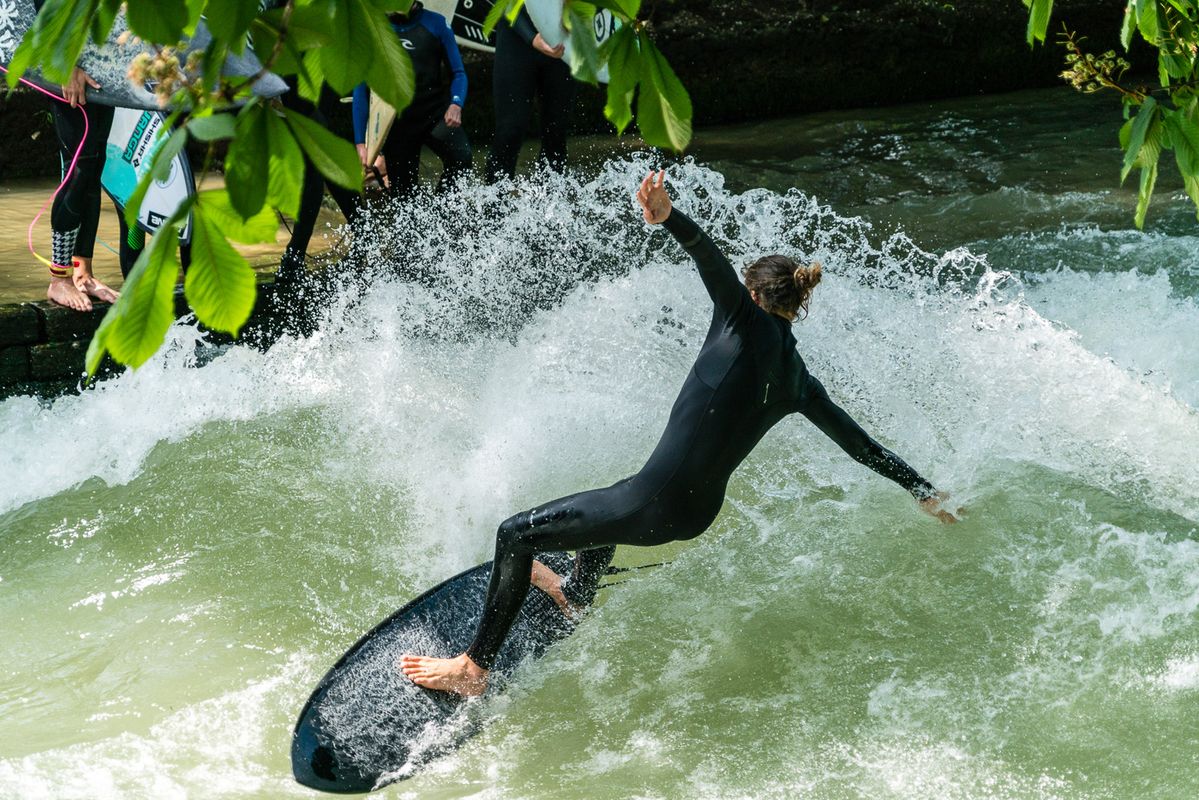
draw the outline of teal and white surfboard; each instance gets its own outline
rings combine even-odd
[[[166,121],[166,114],[156,111],[143,111],[126,108],[116,108],[107,144],[105,165],[102,174],[102,184],[105,190],[121,209],[125,208],[141,177],[149,171],[153,155],[166,140],[167,135],[158,136]],[[138,226],[147,232],[153,233],[171,216],[185,199],[195,193],[194,177],[185,151],[180,151],[171,162],[169,175],[163,180],[153,182],[147,192],[139,209]],[[191,221],[190,214],[180,238],[185,242],[190,242]]]

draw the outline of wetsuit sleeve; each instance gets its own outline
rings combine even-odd
[[[516,19],[511,25],[512,29],[528,44],[532,46],[533,41],[538,32],[526,10],[522,7]]]
[[[436,32],[443,45],[446,60],[453,74],[451,85],[451,96],[450,103],[464,106],[467,94],[468,81],[461,55],[454,35],[449,25],[445,22],[444,17],[439,16],[440,22],[439,28]]]
[[[354,144],[364,144],[365,140],[369,114],[369,88],[365,82],[358,85],[354,90],[353,94],[352,113],[354,132]]]
[[[663,224],[695,261],[700,275],[714,304],[730,315],[748,296],[733,267],[709,236],[700,229],[697,224],[675,207]]]
[[[842,409],[831,400],[823,386],[816,379],[808,377],[812,385],[809,390],[809,402],[799,411],[855,460],[903,487],[919,501],[934,496],[937,490],[897,455],[880,444],[871,437]]]

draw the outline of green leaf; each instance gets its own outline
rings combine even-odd
[[[297,216],[305,171],[305,165],[301,149],[286,123],[276,113],[267,116],[269,138],[271,146],[267,200],[272,206],[293,217]]]
[[[571,72],[574,79],[594,85],[598,83],[597,75],[602,65],[600,54],[592,26],[592,21],[596,13],[596,7],[593,3],[583,2],[579,0],[567,0],[565,18],[568,23],[572,54]]]
[[[356,17],[355,10],[359,9],[361,0],[347,0],[343,2],[330,2],[325,0],[313,4],[314,9],[324,7],[329,12],[328,31],[330,35],[330,43],[316,51],[325,79],[334,90],[341,94],[347,94],[359,83],[365,79],[370,67],[370,59],[375,56],[375,42],[355,27]]]
[[[96,347],[105,349],[119,362],[135,367],[140,366],[158,350],[174,317],[174,292],[180,268],[177,231],[172,225],[164,225],[139,257],[124,284],[117,302],[109,310],[102,325],[103,333],[98,333],[100,341]],[[93,353],[89,347],[88,362],[89,373],[99,362],[104,352]]]
[[[192,136],[202,141],[209,141],[231,139],[236,135],[236,118],[233,114],[223,113],[219,113],[208,116],[192,117],[187,124],[186,128]]]
[[[200,322],[212,329],[227,332],[236,336],[252,312],[256,296],[256,282],[254,274],[247,261],[226,240],[220,227],[222,216],[211,214],[212,208],[197,204],[193,215],[192,260],[185,279],[185,291],[188,301]]]
[[[1158,164],[1155,160],[1153,163],[1141,169],[1138,201],[1135,216],[1135,224],[1138,229],[1142,229],[1158,174]]]
[[[638,123],[643,137],[648,144],[681,152],[688,146],[692,133],[692,106],[687,92],[663,56],[644,31],[639,31],[638,38],[641,54],[640,91],[637,104]]]
[[[1177,165],[1192,200],[1199,204],[1199,199],[1192,192],[1192,187],[1199,184],[1199,126],[1182,111],[1167,111],[1165,115],[1165,126],[1170,143],[1174,151]]]
[[[325,83],[325,79],[319,50],[313,50],[305,53],[302,62],[302,69],[297,73],[299,78],[299,92],[300,96],[315,105],[319,105],[323,87]]]
[[[497,0],[485,18],[483,31],[485,37],[490,37],[501,18],[506,17],[510,24],[514,22],[524,4],[524,0]]]
[[[1045,42],[1049,22],[1052,12],[1053,0],[1024,0],[1025,4],[1030,10],[1027,31],[1027,42],[1032,46],[1036,41]]]
[[[1142,37],[1151,44],[1157,45],[1160,32],[1160,21],[1158,10],[1157,0],[1141,0],[1138,5],[1139,10],[1137,24]]]
[[[1136,0],[1131,0],[1126,6],[1121,32],[1121,43],[1126,51],[1130,50],[1133,35],[1137,28],[1137,21]]]
[[[607,88],[607,101],[604,111],[605,117],[616,127],[618,134],[623,133],[632,119],[632,102],[640,73],[640,53],[638,49],[636,33],[630,25],[619,28],[603,45],[607,52],[607,61],[609,68],[609,82]]]
[[[1145,100],[1137,114],[1130,122],[1128,138],[1125,147],[1125,154],[1123,167],[1121,173],[1121,183],[1125,180],[1133,168],[1145,142],[1146,135],[1153,123],[1157,121],[1158,109],[1156,101],[1149,95]]]
[[[246,106],[238,116],[236,124],[236,136],[230,144],[225,161],[226,185],[234,207],[243,217],[248,219],[258,213],[265,203],[268,188],[270,145],[267,115],[275,112],[260,103],[251,103]]]
[[[384,13],[370,5],[366,0],[346,0],[355,14],[355,26],[365,33],[365,39],[374,52],[368,56],[366,78],[371,89],[396,109],[398,113],[409,106],[414,95],[415,77],[411,60]]]
[[[285,118],[293,134],[306,155],[324,176],[338,184],[357,191],[362,191],[362,171],[356,148],[348,142],[336,136],[317,123],[293,110],[285,109]]]
[[[189,10],[185,0],[130,0],[126,3],[128,26],[133,33],[151,42],[166,45],[172,45],[179,41],[189,21]]]
[[[120,6],[120,0],[103,0],[99,5],[95,15],[92,20],[90,33],[92,41],[98,44],[106,42],[110,33]]]
[[[227,190],[223,189],[204,190],[198,194],[196,204],[226,238],[243,243],[275,243],[278,229],[278,220],[273,210],[265,206],[256,214],[248,219],[243,219],[233,206]]]
[[[7,82],[11,89],[25,71],[36,63],[47,79],[61,84],[67,80],[80,58],[88,37],[92,19],[97,10],[99,0],[47,0],[14,53],[8,65]]]
[[[221,38],[230,43],[243,41],[250,25],[257,15],[258,3],[245,0],[208,0],[206,7],[206,18],[208,26],[214,36]]]
[[[169,137],[156,151],[153,159],[151,173],[154,180],[159,181],[165,181],[170,175],[171,162],[184,147],[188,138],[188,130],[186,126],[173,130]],[[167,130],[165,125],[162,130]]]

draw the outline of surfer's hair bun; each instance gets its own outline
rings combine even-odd
[[[758,297],[759,303],[765,310],[794,319],[802,314],[806,318],[811,293],[822,277],[822,266],[815,262],[808,266],[803,266],[786,256],[776,254],[763,257],[745,267],[743,271],[746,287]]]

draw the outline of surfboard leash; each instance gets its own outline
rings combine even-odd
[[[84,107],[81,105],[76,107],[82,113],[84,121],[84,134],[66,171],[61,182],[34,217],[27,230],[27,245],[32,255],[48,267],[53,275],[59,277],[66,277],[63,265],[57,265],[37,252],[33,243],[33,235],[34,229],[40,219],[69,181],[80,157],[90,129],[88,116]],[[64,96],[57,95],[23,78],[18,78],[20,82],[32,89],[60,102],[68,103]],[[8,74],[7,68],[0,64],[0,71]]]

